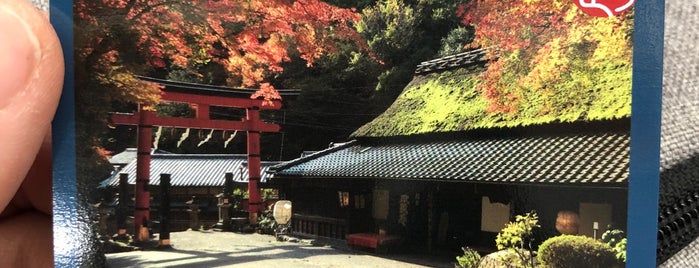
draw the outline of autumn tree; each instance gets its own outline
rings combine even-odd
[[[292,61],[283,64],[285,71],[273,79],[273,84],[279,87],[302,89],[301,95],[285,104],[281,111],[275,112],[280,123],[282,118],[286,119],[282,130],[285,134],[284,159],[297,158],[303,150],[318,150],[327,148],[329,141],[343,141],[358,128],[386,110],[412,78],[415,68],[420,62],[438,57],[438,52],[446,35],[456,28],[471,28],[461,25],[461,18],[457,15],[458,5],[468,0],[331,0],[330,2],[345,6],[357,6],[362,18],[356,26],[374,54],[374,59],[365,52],[357,50],[354,44],[345,42],[339,46],[338,53],[326,55],[316,60],[313,67],[307,69],[302,61]],[[456,34],[449,41],[454,47],[461,46],[471,39],[472,29],[470,33],[466,31],[460,35]]]
[[[481,77],[482,81],[479,87],[484,97],[489,100],[489,112],[526,117],[551,117],[563,121],[573,121],[581,119],[608,119],[630,115],[631,87],[631,62],[633,10],[626,11],[618,17],[600,18],[586,15],[571,2],[559,0],[506,1],[494,0],[475,0],[460,7],[464,24],[475,27],[475,41],[469,46],[489,48],[492,61]]]
[[[188,0],[180,1],[150,0],[102,0],[94,1],[80,0],[74,2],[76,87],[76,126],[79,143],[77,153],[83,174],[99,178],[94,167],[105,163],[95,152],[101,152],[98,138],[108,124],[108,111],[133,109],[133,103],[155,104],[159,102],[160,87],[140,81],[135,75],[146,75],[158,77],[186,77],[219,82],[228,86],[261,88],[253,98],[278,99],[280,95],[264,80],[283,71],[282,63],[292,60],[289,53],[294,53],[310,67],[322,55],[338,52],[337,42],[352,42],[357,50],[366,49],[366,45],[353,27],[361,17],[353,9],[339,8],[317,0],[228,1],[211,1]]]

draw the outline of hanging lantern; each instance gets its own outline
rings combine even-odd
[[[559,211],[557,216],[555,228],[561,233],[564,234],[574,235],[578,233],[580,221],[578,214],[574,212],[570,211]]]

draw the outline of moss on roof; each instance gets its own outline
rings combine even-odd
[[[631,65],[596,66],[597,71],[578,77],[563,85],[550,85],[550,91],[532,90],[523,93],[523,98],[517,106],[517,113],[487,112],[488,102],[476,88],[480,74],[485,68],[473,66],[415,76],[396,100],[385,112],[353,133],[352,137],[382,137],[401,136],[439,132],[451,132],[481,129],[515,127],[560,122],[590,121],[616,119],[630,117],[631,109]]]

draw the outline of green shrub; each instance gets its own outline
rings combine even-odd
[[[273,216],[273,212],[270,210],[266,210],[261,213],[259,219],[258,224],[260,233],[265,234],[274,234],[274,231],[277,224]]]
[[[476,251],[467,247],[463,247],[462,249],[464,253],[464,255],[456,257],[458,263],[454,266],[457,268],[477,268],[479,264],[481,259],[481,255]]]
[[[517,215],[514,222],[509,222],[506,225],[496,237],[496,245],[499,251],[505,249],[511,253],[513,253],[519,257],[518,264],[524,267],[534,267],[534,259],[529,257],[532,253],[533,231],[541,226],[538,223],[538,217],[537,212],[533,211],[522,215]]]
[[[601,238],[602,242],[606,243],[611,247],[612,247],[618,260],[622,262],[626,262],[626,240],[625,235],[623,231],[618,229],[609,229],[602,234]]]
[[[618,262],[615,255],[615,251],[607,244],[585,236],[565,235],[549,238],[540,245],[537,258],[542,267],[551,268],[605,268],[618,266]]]
[[[620,241],[613,246],[613,250],[615,251],[616,258],[620,261],[625,263],[626,261],[626,250],[627,240],[626,238],[622,238]]]

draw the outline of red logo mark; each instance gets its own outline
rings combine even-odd
[[[593,16],[602,17],[611,17],[616,16],[629,8],[634,4],[635,0],[574,0],[576,5],[585,13]]]

